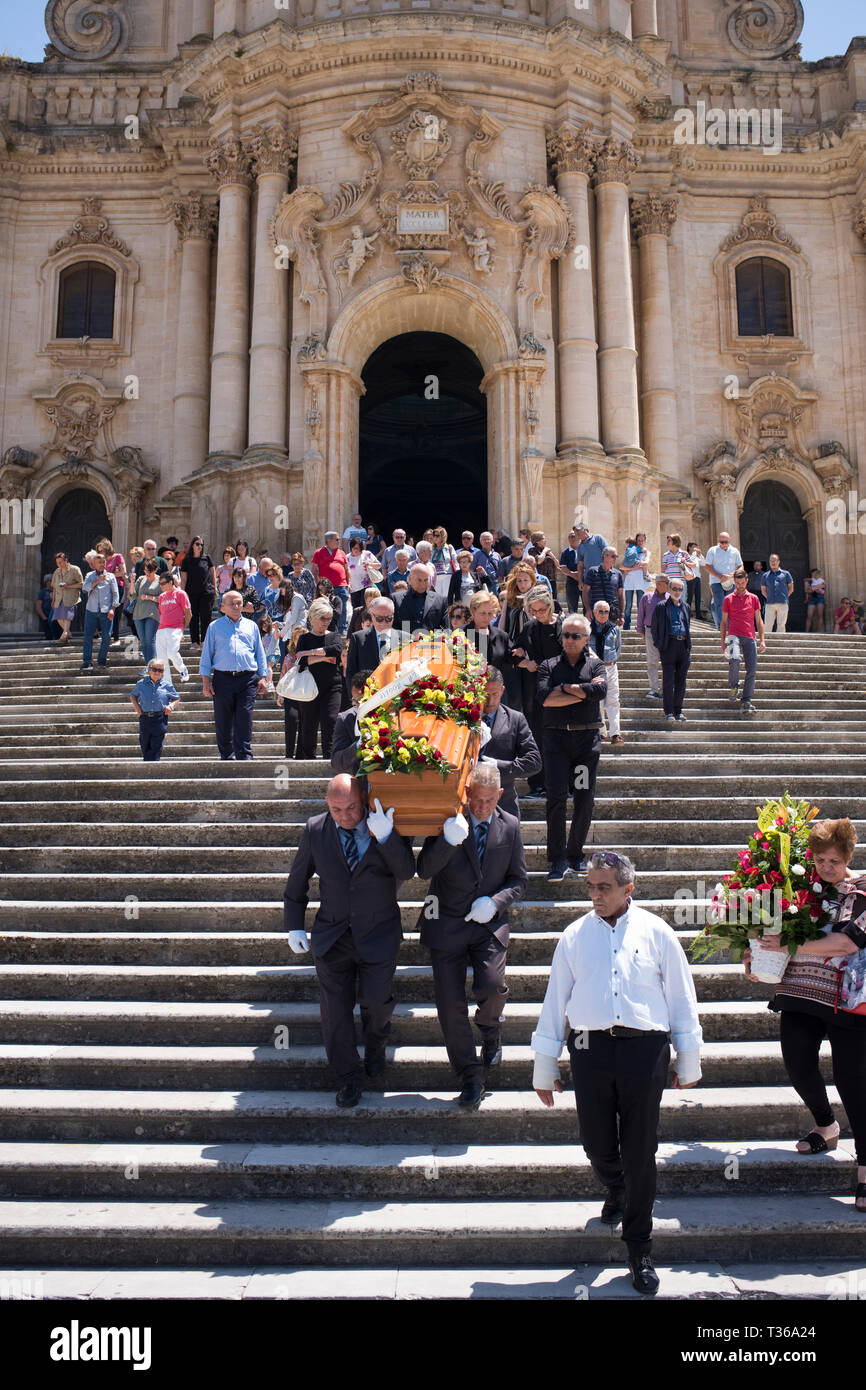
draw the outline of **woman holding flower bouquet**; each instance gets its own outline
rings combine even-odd
[[[819,1068],[819,1049],[825,1036],[830,1042],[834,1080],[854,1135],[858,1169],[855,1209],[866,1214],[866,876],[849,868],[857,838],[853,823],[848,818],[814,823],[807,852],[824,890],[829,914],[819,937],[798,946],[768,1007],[780,1014],[782,1055],[791,1083],[813,1115],[814,1127],[797,1145],[798,1153],[815,1154],[836,1149],[840,1133]],[[779,944],[780,938],[764,936],[761,942],[770,948]]]

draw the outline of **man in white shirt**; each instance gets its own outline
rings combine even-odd
[[[668,1077],[671,1035],[677,1059],[671,1085],[682,1089],[694,1086],[700,1078],[701,1032],[691,971],[674,930],[659,917],[633,904],[634,866],[627,857],[611,851],[598,851],[589,860],[588,887],[594,910],[567,926],[555,950],[545,999],[531,1046],[536,1055],[533,1084],[543,1104],[553,1106],[553,1091],[561,1091],[558,1060],[564,1041],[568,1044],[582,1144],[597,1178],[608,1190],[601,1219],[615,1226],[621,1218],[634,1288],[643,1294],[656,1294],[659,1283],[651,1257],[652,1211],[656,1188],[655,1159],[660,1102]]]
[[[705,557],[705,568],[710,578],[711,602],[714,623],[717,629],[721,628],[722,606],[727,594],[733,592],[734,586],[732,577],[734,570],[743,566],[739,550],[731,544],[730,536],[726,531],[719,534],[718,544],[710,548]]]

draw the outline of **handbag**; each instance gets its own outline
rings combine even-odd
[[[277,694],[285,698],[301,702],[306,702],[314,700],[318,693],[318,687],[309,669],[299,670],[297,666],[282,676],[276,687]]]

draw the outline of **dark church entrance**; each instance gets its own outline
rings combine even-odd
[[[71,564],[78,566],[84,575],[88,569],[83,556],[103,537],[110,540],[112,535],[111,526],[102,497],[91,488],[76,488],[64,494],[57,502],[44,532],[42,547],[42,574],[52,574],[55,568],[54,556],[59,551],[65,551]],[[78,604],[72,627],[73,631],[82,629],[84,602]]]
[[[480,362],[466,346],[446,334],[414,331],[386,341],[370,356],[361,374],[367,391],[360,401],[359,472],[359,505],[364,521],[374,521],[390,544],[392,530],[400,525],[418,541],[426,528],[443,524],[451,541],[459,550],[461,531],[471,529],[477,537],[487,524],[486,401],[479,388],[484,373]]]
[[[740,550],[745,567],[750,570],[754,561],[759,559],[768,569],[770,553],[778,553],[782,567],[790,573],[794,581],[794,590],[790,599],[788,630],[803,631],[805,626],[805,602],[803,584],[810,567],[807,523],[802,515],[799,501],[793,491],[782,483],[761,480],[748,488],[740,521]]]

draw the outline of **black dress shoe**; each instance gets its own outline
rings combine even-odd
[[[351,1081],[344,1084],[336,1094],[336,1103],[338,1107],[345,1108],[354,1108],[359,1102],[363,1093],[363,1087],[357,1082]]]
[[[603,1205],[601,1213],[601,1220],[605,1223],[615,1227],[621,1221],[624,1213],[624,1189],[618,1189],[610,1188],[608,1192],[608,1196]]]
[[[487,1038],[482,1042],[481,1055],[482,1064],[487,1068],[491,1068],[499,1066],[502,1060],[502,1054],[501,1035],[496,1035],[495,1037]]]
[[[382,1074],[385,1069],[387,1061],[385,1047],[365,1048],[364,1068],[367,1076],[372,1079]]]
[[[647,1254],[630,1256],[629,1263],[633,1286],[639,1293],[652,1296],[657,1293],[660,1282],[655,1270],[651,1255]]]
[[[485,1087],[481,1081],[473,1081],[465,1084],[457,1100],[458,1105],[466,1109],[477,1110],[486,1093]]]

